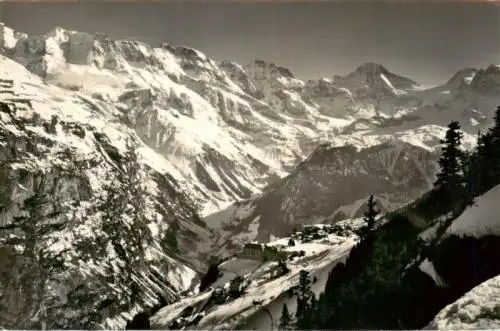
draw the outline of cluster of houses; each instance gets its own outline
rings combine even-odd
[[[266,261],[274,261],[283,260],[288,257],[288,252],[281,250],[279,247],[263,245],[256,243],[248,243],[243,247],[243,251],[239,255],[240,258],[259,260]]]
[[[335,224],[333,225],[308,225],[302,226],[300,230],[294,230],[290,237],[289,246],[295,246],[295,240],[300,240],[301,243],[307,243],[315,240],[326,239],[330,233],[340,236],[348,236],[355,232],[355,229],[346,224],[343,225]],[[240,258],[264,261],[272,261],[285,260],[299,253],[297,252],[290,252],[282,250],[283,245],[269,246],[257,243],[249,243],[244,245],[243,250],[238,255]]]
[[[338,225],[306,225],[301,228],[300,232],[295,230],[291,236],[292,239],[301,240],[301,242],[305,243],[325,238],[330,234],[343,235],[346,230],[342,226]]]

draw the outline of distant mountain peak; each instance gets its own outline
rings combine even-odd
[[[469,83],[477,73],[478,69],[470,67],[458,71],[455,75],[450,78],[446,84],[448,85],[461,84],[464,82]]]
[[[287,68],[283,66],[278,65],[272,62],[268,62],[260,59],[256,59],[255,61],[254,59],[254,65],[261,68],[268,68],[272,71],[274,71],[280,75],[287,78],[295,78],[295,77],[291,71]]]
[[[360,86],[378,89],[383,89],[398,92],[400,90],[404,90],[411,89],[418,85],[418,83],[408,78],[392,73],[385,67],[383,65],[371,62],[367,62],[356,68],[357,69],[344,77],[334,76],[334,80],[340,84],[348,87],[352,87],[356,88]]]
[[[500,90],[500,65],[496,65],[492,64],[485,69],[478,70],[471,81],[470,86],[477,91],[483,94],[488,94],[497,95]]]
[[[389,72],[383,65],[375,63],[369,62],[367,62],[358,67],[356,70],[357,73],[374,74],[382,74],[389,73]]]
[[[18,40],[23,38],[27,38],[27,35],[23,33],[18,32],[4,24],[3,22],[0,22],[0,48],[13,49],[15,46]]]
[[[64,32],[62,33],[66,32],[68,32],[70,31],[63,28],[64,27],[58,26],[57,25],[52,28],[45,34],[50,35],[57,33]]]

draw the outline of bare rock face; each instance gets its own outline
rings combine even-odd
[[[0,181],[2,185],[0,191],[0,324],[7,328],[95,328],[99,326],[110,328],[121,327],[138,312],[154,305],[161,299],[171,303],[197,282],[197,274],[194,270],[202,265],[200,242],[209,240],[210,235],[197,213],[194,204],[174,178],[153,168],[145,162],[138,138],[125,130],[120,133],[113,124],[102,130],[101,121],[75,120],[70,113],[54,113],[55,109],[47,108],[44,113],[37,112],[41,104],[20,102],[12,97],[8,103],[2,103],[0,115]],[[91,115],[92,108],[83,107],[73,109]]]
[[[471,89],[479,93],[487,95],[498,94],[499,90],[500,80],[500,65],[489,65],[486,69],[478,71],[472,80],[470,84]]]

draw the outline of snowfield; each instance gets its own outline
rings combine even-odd
[[[497,276],[477,286],[463,296],[455,302],[447,306],[439,312],[432,322],[425,329],[450,330],[492,330],[500,328],[500,276]]]
[[[467,208],[458,218],[454,220],[450,227],[446,231],[445,236],[450,235],[455,235],[462,236],[466,235],[473,236],[478,238],[487,235],[500,235],[500,184],[476,199],[473,206]]]

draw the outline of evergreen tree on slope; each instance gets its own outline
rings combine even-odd
[[[465,198],[464,181],[462,170],[461,161],[463,154],[460,148],[463,134],[459,131],[461,127],[457,121],[453,121],[448,125],[448,129],[444,140],[441,140],[442,148],[442,154],[439,160],[439,163],[441,171],[437,176],[437,180],[434,184],[442,199],[441,203],[445,206],[447,210],[453,210],[456,214],[455,206],[463,207],[463,203],[459,203]]]
[[[308,329],[310,322],[310,310],[311,300],[313,293],[311,290],[311,280],[308,271],[301,270],[297,295],[296,325],[300,329]]]
[[[286,302],[283,306],[282,312],[281,316],[279,320],[279,324],[278,328],[281,330],[290,330],[293,325],[293,319],[289,312]]]
[[[494,125],[490,129],[488,133],[490,134],[491,138],[493,162],[493,172],[495,177],[494,179],[497,184],[500,179],[500,106],[498,106],[496,111],[494,115]]]
[[[378,210],[375,200],[373,195],[370,195],[370,196],[367,203],[367,210],[364,214],[364,219],[367,224],[361,231],[361,235],[363,239],[369,236],[373,229],[375,224],[376,216],[379,214],[380,210]]]
[[[474,177],[477,181],[477,195],[483,194],[500,182],[500,107],[499,105],[494,116],[494,125],[484,134],[479,134],[476,150],[473,156],[473,167]]]
[[[497,142],[500,140],[500,106],[498,106],[494,115],[494,123],[492,128],[490,128],[490,132],[494,138],[494,141]]]

